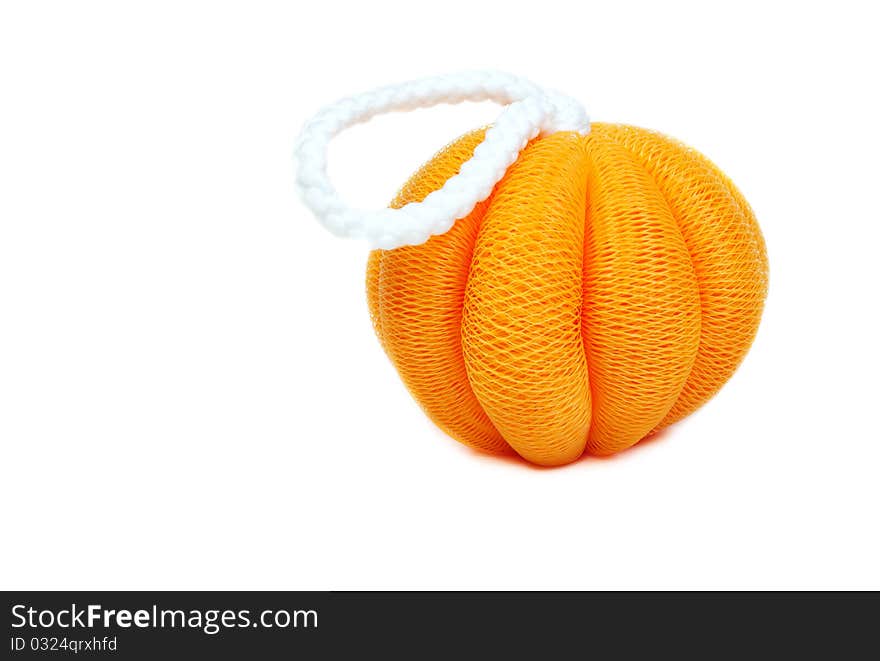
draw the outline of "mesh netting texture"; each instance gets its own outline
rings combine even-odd
[[[565,131],[531,141],[489,196],[448,232],[419,245],[371,252],[367,267],[367,292],[371,316],[380,342],[415,399],[441,429],[464,444],[492,453],[514,453],[541,466],[566,464],[585,454],[610,456],[690,414],[715,394],[739,366],[756,333],[767,289],[768,267],[764,240],[749,206],[730,180],[704,156],[676,141],[656,133],[629,126],[593,123],[587,136]],[[405,185],[391,206],[396,208],[424,198],[457,172],[483,138],[483,130],[465,135],[435,156]]]

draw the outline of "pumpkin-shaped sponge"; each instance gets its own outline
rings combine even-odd
[[[571,462],[583,454],[609,455],[630,447],[650,434],[690,414],[716,393],[738,366],[756,334],[766,293],[768,268],[764,241],[748,204],[729,179],[701,154],[660,134],[628,126],[593,123],[588,135],[564,131],[531,141],[488,198],[446,232],[420,245],[371,252],[367,269],[368,303],[378,338],[411,393],[438,426],[460,442],[491,453],[517,453],[530,462],[551,466]],[[484,137],[478,130],[449,145],[412,177],[391,205],[395,208],[422,199],[454,175]]]

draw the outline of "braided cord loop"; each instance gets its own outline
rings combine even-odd
[[[590,132],[590,122],[585,110],[577,101],[559,93],[545,90],[525,79],[501,72],[477,71],[426,78],[385,87],[341,100],[324,108],[306,123],[298,139],[295,154],[297,166],[297,186],[304,202],[323,225],[338,236],[365,239],[375,248],[390,249],[402,246],[422,244],[432,236],[447,232],[457,219],[467,216],[478,203],[486,199],[525,146],[535,137],[561,131]],[[427,195],[423,201],[410,203],[398,209],[367,210],[350,208],[331,184],[327,171],[327,149],[331,140],[344,130],[384,113],[401,112],[443,104],[457,104],[465,101],[492,101],[505,106],[469,160],[439,189]]]

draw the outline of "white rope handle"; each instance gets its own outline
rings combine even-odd
[[[295,156],[298,165],[297,184],[303,200],[322,224],[338,236],[367,239],[374,247],[386,249],[424,243],[430,236],[447,232],[457,219],[467,216],[479,202],[485,200],[527,143],[536,136],[561,131],[589,132],[590,122],[585,110],[577,101],[561,94],[545,90],[522,78],[499,72],[466,72],[423,79],[386,87],[345,99],[324,108],[305,125],[298,140]],[[345,129],[383,113],[412,110],[440,104],[487,100],[506,105],[470,158],[441,188],[427,195],[423,201],[408,204],[398,209],[362,210],[348,207],[330,182],[327,172],[327,150],[330,140]]]

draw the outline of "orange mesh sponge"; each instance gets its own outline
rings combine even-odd
[[[490,453],[512,453],[540,465],[560,465],[587,454],[606,455],[624,450],[654,432],[690,414],[718,391],[739,365],[756,334],[767,289],[767,256],[762,236],[748,204],[726,176],[700,154],[664,136],[635,127],[593,123],[589,134],[562,131],[530,142],[487,198],[446,232],[421,244],[371,252],[366,270],[369,309],[379,340],[412,394],[437,425],[460,442]],[[446,147],[407,182],[392,207],[422,200],[457,172],[484,137],[478,130]]]

